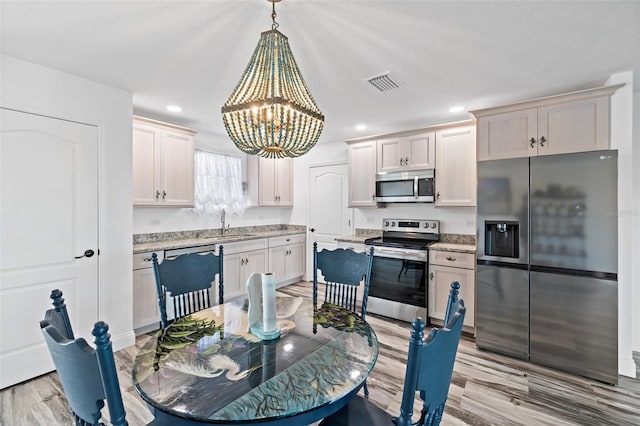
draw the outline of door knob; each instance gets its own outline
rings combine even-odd
[[[311,228],[310,231],[311,232],[315,232],[315,228]]]
[[[95,253],[93,250],[89,249],[87,249],[82,256],[76,256],[75,259],[79,259],[84,257],[88,257],[88,258],[92,257]]]

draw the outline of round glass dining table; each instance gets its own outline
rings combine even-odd
[[[240,299],[210,308],[174,322],[150,338],[135,357],[132,374],[135,386],[141,397],[145,400],[158,421],[174,425],[207,424],[239,425],[246,424],[275,425],[306,425],[321,419],[338,410],[354,397],[375,365],[379,348],[377,336],[368,323],[352,312],[331,304],[325,304],[314,310],[312,299],[297,297],[278,297],[276,301],[277,323],[281,330],[280,338],[262,341],[247,331],[247,301]]]

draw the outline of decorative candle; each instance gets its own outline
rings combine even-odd
[[[262,275],[263,322],[263,331],[266,333],[272,332],[277,329],[276,320],[276,301],[275,280],[275,276],[272,272],[262,273]]]

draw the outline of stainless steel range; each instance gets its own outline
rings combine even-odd
[[[426,277],[428,273],[428,248],[430,244],[439,241],[439,220],[431,220],[384,219],[382,228],[383,232],[382,237],[373,238],[365,240],[368,252],[370,246],[374,246],[373,272],[371,276],[367,312],[374,313],[409,322],[419,315],[427,321],[427,298]]]

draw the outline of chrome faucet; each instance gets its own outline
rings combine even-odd
[[[230,226],[230,224],[226,226],[226,214],[225,209],[222,209],[221,218],[221,224],[222,226],[221,231],[222,235],[225,235],[227,229],[228,230]]]

